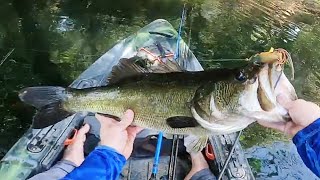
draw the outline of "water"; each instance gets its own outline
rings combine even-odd
[[[89,0],[79,1],[73,0],[55,1],[1,0],[0,5],[0,113],[0,157],[4,155],[17,139],[22,136],[30,124],[35,110],[22,104],[17,97],[17,91],[23,87],[41,85],[53,85],[66,86],[93,62],[116,43],[155,19],[162,18],[166,19],[177,28],[184,2],[188,8],[186,26],[182,35],[187,43],[190,39],[190,47],[204,67],[210,67],[210,62],[221,59],[238,58],[246,58],[257,52],[265,51],[273,47],[281,47],[286,49],[292,54],[296,70],[296,79],[293,83],[300,97],[320,103],[320,98],[317,93],[320,89],[320,75],[318,69],[320,65],[320,42],[319,38],[320,30],[320,2],[315,0],[306,1],[290,0],[281,1],[263,0],[258,1],[250,0],[205,0],[173,1],[155,0],[151,1],[109,0],[103,0],[93,1]],[[267,137],[273,141],[278,139],[274,132],[253,129],[243,138],[250,141],[251,146],[260,142],[261,136]],[[4,57],[11,51],[13,52],[6,58]]]
[[[301,180],[305,179],[312,180],[320,179],[315,175],[307,168],[305,166],[302,160],[298,154],[295,145],[290,143],[291,144],[280,142],[276,142],[272,144],[267,146],[254,146],[245,150],[245,153],[252,170],[257,180],[269,179],[272,180],[288,180],[286,179],[292,180],[294,179]]]

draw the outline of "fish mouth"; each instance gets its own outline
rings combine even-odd
[[[262,109],[262,110],[270,112],[271,111],[277,111],[284,119],[288,119],[288,114],[287,110],[278,103],[276,99],[279,94],[283,95],[287,97],[292,100],[296,100],[297,96],[294,88],[286,76],[283,71],[285,61],[280,63],[278,58],[277,60],[269,60],[264,64],[257,77],[258,83],[257,95],[259,103]],[[294,73],[293,64],[290,55],[286,55],[284,58],[290,57],[288,61],[291,67],[292,71],[292,78],[294,77]],[[279,55],[283,58],[283,53]]]
[[[250,74],[245,82],[241,82],[241,86],[237,87],[233,93],[237,93],[237,101],[229,101],[231,96],[219,92],[218,94],[212,93],[206,95],[202,94],[202,99],[192,103],[191,110],[193,116],[201,126],[215,133],[228,133],[243,129],[256,120],[272,122],[284,122],[290,120],[287,110],[277,102],[277,96],[282,94],[293,100],[298,99],[294,88],[286,76],[283,71],[284,63],[289,62],[292,68],[292,74],[294,74],[292,61],[285,59],[291,56],[287,54],[283,54],[285,50],[275,50],[277,51],[263,53],[250,58],[250,62],[247,68],[243,70],[244,74]],[[221,101],[223,95],[228,97]],[[224,101],[228,101],[228,102],[220,104]]]

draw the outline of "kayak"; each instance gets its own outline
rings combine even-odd
[[[167,20],[158,19],[145,26],[133,35],[121,41],[98,59],[75,80],[71,83],[70,87],[80,89],[103,86],[107,85],[110,82],[108,78],[111,73],[113,67],[118,64],[120,59],[136,56],[143,56],[150,60],[152,69],[158,63],[167,63],[172,62],[177,64],[182,69],[188,71],[203,71],[202,66],[183,40],[179,41],[177,46],[178,33]],[[0,179],[26,179],[34,175],[49,169],[62,155],[64,148],[64,143],[69,137],[75,128],[79,128],[82,124],[84,119],[93,115],[83,112],[71,116],[56,124],[42,129],[34,129],[30,128],[15,144],[8,152],[0,162]],[[231,162],[226,166],[227,172],[222,178],[254,179],[250,168],[239,143],[236,139],[236,134],[229,135],[213,136],[210,139],[210,143],[213,147],[212,169],[216,174],[223,169],[223,165],[227,158],[230,150],[230,146],[235,145],[234,152]],[[149,165],[154,154],[155,139],[158,132],[148,130],[144,130],[136,139],[133,153],[122,173],[121,179],[145,179],[148,177]],[[172,137],[166,136],[163,146],[161,155],[162,157],[159,166],[159,176],[166,177],[169,162],[172,157]],[[178,137],[175,141],[180,144],[177,151],[185,155],[186,151],[183,145],[183,137]],[[174,54],[179,45],[180,58],[175,58]],[[188,158],[180,158],[182,163],[188,161]],[[182,166],[176,165],[175,169],[183,169]],[[142,164],[146,168],[141,168],[138,164]],[[174,177],[181,177],[178,172]],[[132,164],[137,164],[137,166],[132,166]]]

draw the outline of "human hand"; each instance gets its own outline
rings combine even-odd
[[[87,124],[85,124],[78,132],[75,140],[72,144],[68,145],[68,146],[65,151],[62,159],[67,160],[72,162],[78,166],[80,166],[84,160],[84,148],[83,150],[85,139],[86,141],[86,133],[88,133],[90,126]]]
[[[127,110],[122,117],[120,122],[117,121],[111,118],[105,117],[98,114],[96,114],[96,117],[99,121],[101,125],[100,132],[100,137],[101,139],[100,144],[114,148],[118,152],[123,155],[124,155],[127,160],[130,156],[132,152],[133,148],[133,143],[136,136],[142,129],[143,128],[130,126],[133,120],[134,116],[134,114],[132,110]]]
[[[295,135],[296,133],[309,125],[317,119],[320,118],[320,107],[313,103],[300,99],[293,101],[283,95],[278,95],[277,100],[283,107],[287,109],[292,121],[284,122],[280,123],[276,123],[261,121],[257,121],[260,125],[278,130],[286,134]]]

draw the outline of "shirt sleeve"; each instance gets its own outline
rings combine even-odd
[[[30,178],[29,180],[45,180],[43,179],[50,180],[56,180],[60,179],[64,177],[73,170],[76,166],[77,165],[72,162],[67,160],[62,160],[58,162],[48,170],[44,172],[38,174]]]
[[[315,174],[319,177],[320,177],[320,162],[319,164],[320,158],[320,118],[319,118],[308,126],[300,131],[293,137],[293,141],[297,148],[298,152],[306,166]]]
[[[79,179],[79,180],[84,179],[88,179],[90,176],[90,179],[108,179],[113,180],[117,179],[121,172],[124,165],[125,165],[126,161],[125,157],[117,152],[116,150],[110,147],[106,146],[100,146],[96,147],[94,151],[93,151],[89,154],[81,165],[73,170],[73,171],[63,178],[64,180]]]

